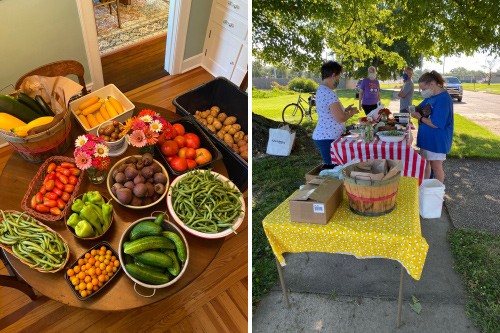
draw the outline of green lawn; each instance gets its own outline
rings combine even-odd
[[[492,84],[491,85],[485,84],[484,84],[463,83],[462,83],[464,90],[475,91],[485,91],[491,93],[500,94],[500,83]]]

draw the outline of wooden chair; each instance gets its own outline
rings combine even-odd
[[[0,286],[2,286],[16,289],[22,292],[28,296],[31,300],[35,300],[37,297],[30,285],[23,280],[19,278],[12,267],[7,260],[3,251],[0,247],[0,259],[8,271],[9,275],[0,275]]]
[[[96,29],[98,33],[98,30],[97,21],[108,17],[116,15],[116,17],[117,15],[118,25],[121,30],[121,24],[119,4],[119,0],[100,0],[100,3],[96,4],[92,4],[94,8],[102,6],[108,5],[109,7],[110,14],[96,18],[95,17],[96,25]],[[117,7],[115,8],[113,7],[113,3]],[[115,13],[112,12],[114,11]]]
[[[89,94],[88,93],[84,79],[84,68],[82,64],[77,61],[71,60],[63,60],[44,65],[37,68],[25,74],[17,81],[15,86],[15,90],[19,89],[24,79],[29,76],[36,75],[51,77],[60,76],[77,75],[79,82],[83,87],[82,92],[83,95]]]

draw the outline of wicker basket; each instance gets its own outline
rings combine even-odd
[[[69,246],[66,240],[59,234],[55,231],[50,228],[37,220],[35,220],[36,223],[55,235],[65,243],[67,248],[67,252],[64,264],[57,269],[49,271],[43,269],[38,267],[32,268],[42,273],[55,273],[63,269],[67,263],[69,259],[70,255],[70,251]],[[31,264],[20,258],[16,256],[12,250],[11,246],[6,244],[0,243],[0,247],[15,257],[19,260],[26,265],[31,266]],[[10,210],[5,210],[4,213],[6,214],[8,213],[21,214],[21,212]],[[3,217],[0,213],[0,226],[2,225]]]
[[[70,121],[71,112],[67,111],[62,119],[53,127],[41,133],[40,133],[26,137],[18,137],[13,133],[8,131],[0,130],[0,137],[6,140],[14,149],[18,151],[23,158],[28,161],[38,163],[42,162],[51,156],[62,155],[69,147],[72,141],[70,133],[71,127],[71,119]]]
[[[32,209],[30,204],[32,196],[39,192],[45,178],[48,165],[53,162],[57,164],[64,162],[74,163],[75,162],[73,158],[61,156],[53,156],[55,157],[48,158],[41,166],[31,182],[27,191],[21,203],[21,207],[32,215],[36,218],[46,221],[56,221],[60,220],[64,218],[67,210],[74,198],[77,194],[84,177],[84,172],[82,171],[78,177],[78,181],[65,207],[59,215],[52,215],[49,213],[40,213],[33,209]]]
[[[350,177],[351,172],[355,169],[358,163],[343,168],[342,175],[346,192],[349,198],[350,209],[356,214],[366,216],[381,216],[389,213],[395,208],[396,202],[396,196],[398,189],[401,173],[399,172],[394,176],[385,180],[363,180],[359,178],[354,178]]]

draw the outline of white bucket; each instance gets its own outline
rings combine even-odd
[[[445,189],[445,185],[438,180],[434,179],[428,179],[424,180],[419,188],[419,211],[420,215],[424,218],[439,218],[441,215],[443,200]]]

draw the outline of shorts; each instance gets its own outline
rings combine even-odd
[[[446,160],[446,154],[442,153],[438,153],[432,152],[428,150],[420,148],[420,155],[425,159],[429,161],[440,160]]]

